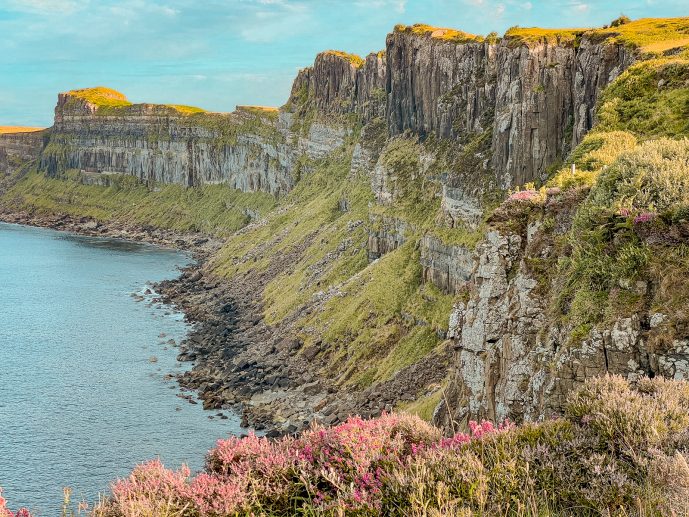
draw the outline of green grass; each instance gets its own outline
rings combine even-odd
[[[244,112],[252,114],[257,116],[270,118],[271,119],[277,119],[279,115],[279,108],[275,107],[264,106],[250,105],[239,105],[236,107],[238,112]]]
[[[207,113],[204,109],[192,106],[181,105],[171,104],[167,104],[166,107],[173,109],[177,112],[185,115],[189,115],[201,113]]]
[[[96,106],[96,113],[100,115],[125,115],[134,107],[142,106],[139,104],[134,104],[129,101],[125,95],[115,90],[101,86],[97,87],[74,90],[67,92],[70,98],[67,103],[66,108],[70,109],[76,100],[83,101]],[[165,105],[151,105],[156,108],[187,116],[207,112],[199,107],[173,104],[167,104]]]
[[[221,185],[211,185],[191,189],[176,185],[167,185],[151,190],[130,176],[112,177],[113,184],[109,186],[84,185],[78,182],[78,174],[72,172],[66,179],[54,179],[37,172],[31,172],[0,198],[2,205],[46,214],[63,213],[78,217],[91,217],[100,221],[120,221],[181,231],[198,231],[225,237],[250,222],[247,210],[264,214],[275,206],[275,200],[271,195],[263,193],[246,193]]]
[[[525,28],[516,26],[507,30],[504,37],[510,45],[523,45],[521,44],[531,45],[545,43],[553,45],[570,46],[576,46],[581,35],[585,33],[588,29],[577,28],[567,29],[554,29],[533,27]]]
[[[437,386],[433,391],[422,396],[414,402],[401,404],[398,406],[398,410],[405,413],[415,415],[428,422],[432,421],[435,410],[443,399],[444,395],[444,386]]]
[[[577,46],[581,37],[587,37],[595,41],[604,41],[614,42],[639,50],[643,53],[654,54],[660,54],[671,49],[685,48],[689,46],[689,17],[681,18],[646,18],[630,21],[613,27],[593,29],[580,28],[566,29],[554,29],[534,27],[529,28],[515,27],[509,28],[504,37],[512,44],[523,44],[530,45],[542,43]]]
[[[632,66],[605,90],[600,101],[598,129],[603,131],[622,130],[647,138],[666,136],[673,137],[689,136],[689,89],[686,85],[689,80],[689,59],[677,57],[643,61]]]
[[[394,31],[398,33],[404,33],[427,37],[444,41],[448,41],[458,43],[479,42],[484,41],[482,37],[459,30],[447,28],[436,27],[424,24],[415,24],[410,26],[400,25],[395,26]]]
[[[594,29],[590,34],[597,39],[607,38],[627,46],[640,49],[642,52],[658,54],[671,49],[689,47],[689,17],[680,17],[676,18],[643,18],[605,29]]]
[[[358,55],[349,53],[343,51],[335,50],[329,50],[322,53],[325,55],[329,55],[337,57],[346,61],[356,68],[360,68],[365,62],[363,58]]]
[[[105,107],[110,108],[131,106],[132,104],[125,95],[115,90],[100,86],[99,87],[80,89],[74,90],[67,92],[69,96],[95,105],[99,107]]]

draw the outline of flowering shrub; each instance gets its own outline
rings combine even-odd
[[[542,196],[540,192],[532,189],[523,190],[512,193],[508,198],[508,201],[540,202],[542,200]]]
[[[634,218],[634,224],[638,224],[650,222],[652,221],[656,218],[656,214],[651,212],[642,212]]]
[[[19,509],[16,513],[12,513],[6,506],[6,500],[2,496],[2,489],[0,486],[0,517],[31,517],[30,512],[25,508]]]
[[[192,476],[186,467],[170,471],[157,460],[136,467],[129,477],[114,482],[111,496],[94,507],[93,517],[192,517],[324,515],[392,516],[557,515],[594,515],[689,515],[689,382],[646,379],[632,385],[620,377],[609,376],[591,380],[569,398],[566,417],[517,426],[507,422],[497,426],[489,422],[470,422],[468,431],[444,438],[439,430],[413,416],[390,414],[366,421],[356,416],[333,428],[312,428],[300,436],[271,440],[254,436],[221,440],[208,454],[205,472]],[[12,515],[0,496],[0,517],[31,517],[24,509]]]
[[[273,441],[251,435],[245,438],[232,437],[219,443],[207,456],[206,471],[191,479],[187,468],[169,471],[158,460],[137,467],[128,478],[117,481],[112,488],[112,498],[96,508],[95,514],[103,516],[166,515],[214,516],[259,513],[289,515],[295,506],[328,513],[356,512],[374,515],[382,511],[384,491],[391,481],[391,473],[404,469],[418,459],[435,458],[439,461],[443,455],[471,441],[510,428],[509,423],[496,427],[487,422],[471,424],[470,434],[461,433],[451,438],[442,438],[440,431],[416,417],[407,415],[387,414],[369,421],[354,416],[336,427],[310,429],[297,438],[287,437]]]

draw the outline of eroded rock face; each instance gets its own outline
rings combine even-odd
[[[408,224],[404,221],[398,218],[382,216],[377,216],[370,214],[368,245],[367,245],[369,261],[373,261],[390,252],[393,251],[406,242],[408,238],[407,233],[410,229]]]
[[[67,169],[77,169],[89,173],[134,175],[144,181],[181,184],[188,186],[223,183],[244,191],[264,191],[279,195],[290,190],[294,182],[290,175],[296,153],[274,121],[249,113],[184,115],[166,107],[146,104],[128,107],[125,112],[101,112],[96,107],[72,98],[67,94],[61,94],[56,108],[55,123],[50,141],[42,156],[41,165],[52,176]]]
[[[410,130],[423,138],[433,132],[441,138],[466,138],[469,133],[481,132],[491,121],[495,101],[496,45],[485,43],[458,43],[399,32],[388,35],[386,52],[388,73],[387,80],[388,103],[387,116],[389,130],[392,136]]]
[[[46,131],[34,131],[28,132],[0,134],[0,178],[16,171],[22,164],[38,159],[43,146],[43,142],[46,135]]]
[[[450,317],[448,337],[453,340],[456,352],[454,376],[446,395],[450,407],[439,407],[436,416],[437,422],[450,427],[450,418],[461,425],[471,420],[488,419],[498,421],[508,418],[514,421],[537,420],[563,412],[568,393],[583,384],[586,379],[608,373],[617,374],[633,381],[647,375],[659,375],[676,379],[689,379],[689,348],[687,341],[677,340],[665,348],[657,350],[647,344],[647,331],[662,324],[665,315],[657,313],[641,313],[619,318],[607,327],[593,329],[581,341],[571,340],[572,328],[548,319],[547,299],[539,289],[539,283],[527,266],[528,259],[550,252],[538,244],[540,228],[536,225],[527,229],[526,236],[491,231],[478,247],[471,282],[474,286],[468,303],[457,303]],[[645,286],[632,286],[639,290]]]
[[[634,54],[618,44],[581,38],[578,46],[571,43],[544,42],[527,44],[504,38],[498,42],[456,42],[397,30],[388,36],[385,51],[371,54],[364,59],[333,51],[318,54],[312,67],[299,71],[286,107],[273,117],[240,110],[231,114],[183,114],[170,107],[144,104],[130,106],[125,110],[106,110],[61,93],[55,112],[55,124],[49,144],[41,159],[41,166],[52,175],[70,168],[94,174],[129,174],[146,181],[192,185],[223,183],[245,191],[266,191],[280,196],[295,186],[294,167],[302,154],[319,159],[344,143],[354,119],[365,125],[375,121],[383,122],[387,137],[409,132],[423,139],[429,136],[453,140],[460,149],[481,134],[491,136],[481,170],[467,174],[492,176],[475,181],[448,176],[445,198],[449,216],[471,220],[480,216],[480,191],[496,186],[506,188],[542,177],[548,168],[577,144],[594,122],[594,108],[601,90],[633,61]],[[369,157],[359,153],[360,164],[373,173],[373,185],[382,176]]]
[[[572,149],[593,125],[596,101],[603,88],[633,62],[634,54],[618,44],[592,41],[584,36],[579,47],[570,43],[544,42],[526,45],[506,37],[498,43],[457,43],[404,32],[395,32],[387,38],[388,96],[387,119],[390,133],[394,135],[409,130],[423,138],[433,132],[437,137],[455,139],[461,145],[477,134],[492,127],[491,166],[502,189],[541,178],[548,167]]]
[[[580,143],[586,133],[592,128],[595,121],[595,109],[598,97],[603,88],[613,81],[627,68],[632,65],[635,59],[635,54],[624,46],[605,42],[595,42],[588,38],[583,38],[576,54],[574,81],[574,119],[571,148],[573,148]]]
[[[420,248],[420,261],[423,268],[423,281],[432,283],[446,293],[456,293],[466,286],[467,282],[471,279],[474,265],[474,255],[473,250],[461,245],[445,244],[439,239],[431,235],[426,235],[421,239]]]
[[[385,92],[386,66],[383,53],[372,53],[361,63],[344,55],[330,51],[318,54],[313,66],[302,69],[294,81],[288,105],[300,105],[309,101],[312,108],[323,114],[334,114],[339,115],[358,114],[364,123],[384,115],[386,94]]]

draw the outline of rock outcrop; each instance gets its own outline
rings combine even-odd
[[[420,241],[420,260],[423,270],[423,280],[434,284],[444,292],[455,294],[462,290],[472,277],[474,265],[474,250],[461,245],[446,244],[432,234],[426,234]]]
[[[659,375],[680,380],[689,380],[689,342],[677,338],[665,347],[648,346],[649,332],[663,324],[665,314],[647,310],[627,316],[617,317],[613,323],[592,329],[580,338],[572,340],[572,325],[551,318],[542,279],[530,269],[529,263],[552,255],[554,251],[547,241],[539,224],[531,224],[522,235],[495,230],[488,233],[476,250],[476,259],[471,276],[472,294],[468,301],[458,303],[451,314],[449,334],[457,354],[455,372],[446,395],[449,406],[441,404],[436,413],[436,421],[449,427],[451,420],[462,425],[471,420],[537,420],[562,412],[568,394],[590,378],[608,373],[621,375],[633,381],[645,376]],[[651,287],[642,281],[627,287],[630,293],[643,294]]]
[[[294,182],[291,176],[295,153],[278,128],[276,113],[260,111],[240,110],[232,114],[198,113],[187,113],[174,107],[145,104],[138,104],[113,108],[96,105],[80,98],[71,92],[59,95],[51,137],[41,159],[41,166],[51,175],[56,175],[65,170],[76,169],[87,173],[132,175],[149,182],[176,183],[188,186],[223,183],[244,191],[264,191],[279,195],[289,191]]]
[[[537,41],[522,41],[515,36],[492,42],[470,39],[458,42],[442,38],[442,34],[401,27],[387,37],[387,57],[388,127],[392,136],[409,130],[423,138],[429,135],[456,140],[461,145],[485,130],[492,128],[491,165],[500,187],[505,188],[542,178],[547,168],[573,148],[593,125],[596,102],[601,90],[634,61],[634,53],[622,45],[581,34],[576,40],[560,41],[547,38]]]
[[[17,128],[16,132],[0,132],[0,178],[15,171],[23,164],[27,162],[31,162],[38,159],[42,150],[44,140],[47,135],[46,131],[22,131],[21,128]]]
[[[295,79],[287,106],[292,107],[306,104],[312,109],[323,114],[336,115],[357,114],[364,123],[384,115],[386,94],[385,88],[386,74],[385,52],[373,53],[363,59],[357,56],[336,51],[329,51],[318,54],[312,67],[303,68]]]

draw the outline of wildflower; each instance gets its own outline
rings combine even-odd
[[[634,224],[638,224],[645,223],[652,221],[656,218],[656,214],[651,212],[642,212],[641,214],[637,215],[634,219]]]
[[[508,201],[536,201],[540,199],[540,193],[537,191],[532,189],[530,190],[524,190],[515,192],[509,196]]]
[[[25,508],[21,508],[15,513],[11,512],[6,506],[6,500],[2,496],[2,489],[0,486],[0,517],[32,517],[29,511]]]

